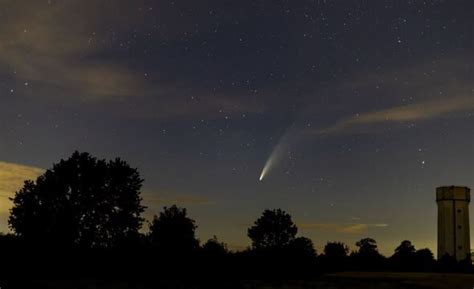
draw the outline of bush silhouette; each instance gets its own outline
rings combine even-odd
[[[220,242],[219,241],[216,236],[212,236],[214,237],[210,239],[202,246],[202,252],[203,252],[205,256],[218,258],[226,256],[229,252],[228,247],[227,249],[227,244]]]
[[[9,226],[16,234],[28,242],[51,246],[90,248],[113,247],[128,239],[137,237],[143,221],[140,216],[144,209],[141,205],[140,190],[143,182],[137,170],[118,158],[112,161],[99,160],[86,153],[80,153],[76,151],[69,159],[60,161],[38,178],[36,182],[30,181],[25,182],[23,188],[18,191],[12,199],[13,205],[9,219]]]

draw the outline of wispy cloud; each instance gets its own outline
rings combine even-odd
[[[0,74],[11,77],[23,88],[27,82],[31,90],[21,89],[22,93],[34,101],[40,100],[42,104],[47,104],[76,107],[81,104],[102,114],[105,109],[113,116],[137,118],[171,119],[193,117],[217,118],[224,113],[244,112],[249,113],[258,111],[253,100],[239,95],[230,95],[199,87],[187,92],[186,80],[177,79],[166,77],[166,68],[159,67],[146,69],[136,63],[132,63],[127,56],[133,48],[136,32],[122,25],[125,17],[137,27],[145,26],[142,15],[131,2],[104,3],[99,1],[54,1],[47,3],[31,0],[19,1],[0,1],[0,10],[4,12],[0,20],[0,34],[3,38],[0,42]],[[139,62],[147,62],[146,55]],[[19,89],[15,89],[15,93],[20,93]]]
[[[360,114],[350,117],[322,130],[319,130],[315,133],[322,134],[334,134],[347,132],[356,127],[385,123],[395,123],[410,122],[435,119],[456,113],[466,112],[474,110],[474,97],[458,97],[456,98],[440,99],[411,104]]]
[[[25,2],[21,4],[14,1],[6,1],[1,3],[8,15],[0,20],[2,37],[5,41],[0,42],[0,61],[11,70],[18,80],[28,82],[37,82],[39,86],[55,87],[61,90],[80,92],[83,97],[87,97],[91,100],[119,97],[133,94],[144,81],[138,74],[124,65],[115,63],[111,61],[99,61],[90,60],[93,55],[101,52],[104,46],[99,44],[90,23],[82,21],[76,22],[64,16],[81,14],[85,9],[78,9],[78,2],[72,1],[65,3],[52,3],[48,5],[34,1],[28,1],[29,9],[24,9]],[[88,17],[89,22],[97,22],[93,17]],[[72,14],[72,10],[80,11]],[[68,98],[75,97],[69,94]]]
[[[16,164],[4,162],[0,162],[0,213],[8,212],[11,206],[9,199],[23,185],[24,181],[29,179],[34,180],[45,171],[40,168],[35,167]]]
[[[341,233],[352,234],[362,234],[366,233],[371,228],[384,228],[389,226],[388,224],[380,223],[373,224],[359,223],[348,223],[344,224],[338,223],[302,223],[297,225],[299,228],[305,230],[322,230],[333,231]]]

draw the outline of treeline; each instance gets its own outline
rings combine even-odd
[[[145,208],[141,203],[140,192],[143,181],[136,170],[120,159],[109,161],[97,159],[86,153],[75,152],[70,158],[55,164],[34,182],[28,180],[12,199],[13,205],[8,222],[13,234],[0,235],[1,272],[46,278],[119,276],[125,278],[133,276],[170,278],[188,276],[186,274],[245,277],[314,277],[321,273],[341,271],[397,271],[428,272],[433,271],[472,272],[470,256],[459,263],[447,255],[437,262],[429,249],[416,250],[411,241],[403,241],[388,258],[379,253],[376,241],[366,237],[356,243],[357,250],[350,252],[348,246],[339,242],[330,242],[325,245],[323,252],[317,253],[311,240],[298,235],[298,229],[289,214],[280,209],[264,211],[247,232],[252,244],[248,249],[237,252],[231,251],[215,237],[202,243],[196,237],[196,222],[188,216],[186,209],[175,206],[167,207],[157,214],[149,224],[147,233],[140,232],[145,221],[141,216]]]

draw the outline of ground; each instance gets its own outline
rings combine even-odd
[[[382,272],[345,272],[343,273],[330,274],[314,281],[288,282],[266,283],[268,284],[261,283],[256,286],[250,286],[250,288],[267,289],[271,289],[275,288],[282,289],[367,289],[429,289],[474,289],[474,274],[453,274],[431,273],[404,273]]]
[[[62,289],[66,288],[87,289],[91,288],[100,289],[108,289],[112,288],[117,289],[149,289],[153,288],[176,289],[186,289],[190,288],[199,289],[203,288],[210,289],[214,288],[243,289],[474,289],[474,274],[454,274],[432,273],[409,273],[375,272],[345,272],[321,276],[312,281],[246,281],[230,282],[217,280],[209,281],[201,280],[197,281],[143,281],[139,282],[107,281],[42,281],[28,283],[35,288]],[[16,288],[21,288],[17,286],[9,286],[8,282],[4,283],[0,280],[1,289]]]

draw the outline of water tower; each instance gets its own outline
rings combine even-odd
[[[456,258],[458,261],[470,256],[470,242],[469,213],[470,191],[468,187],[451,186],[447,187],[439,187],[436,191],[436,199],[438,207],[438,259],[447,254]]]

